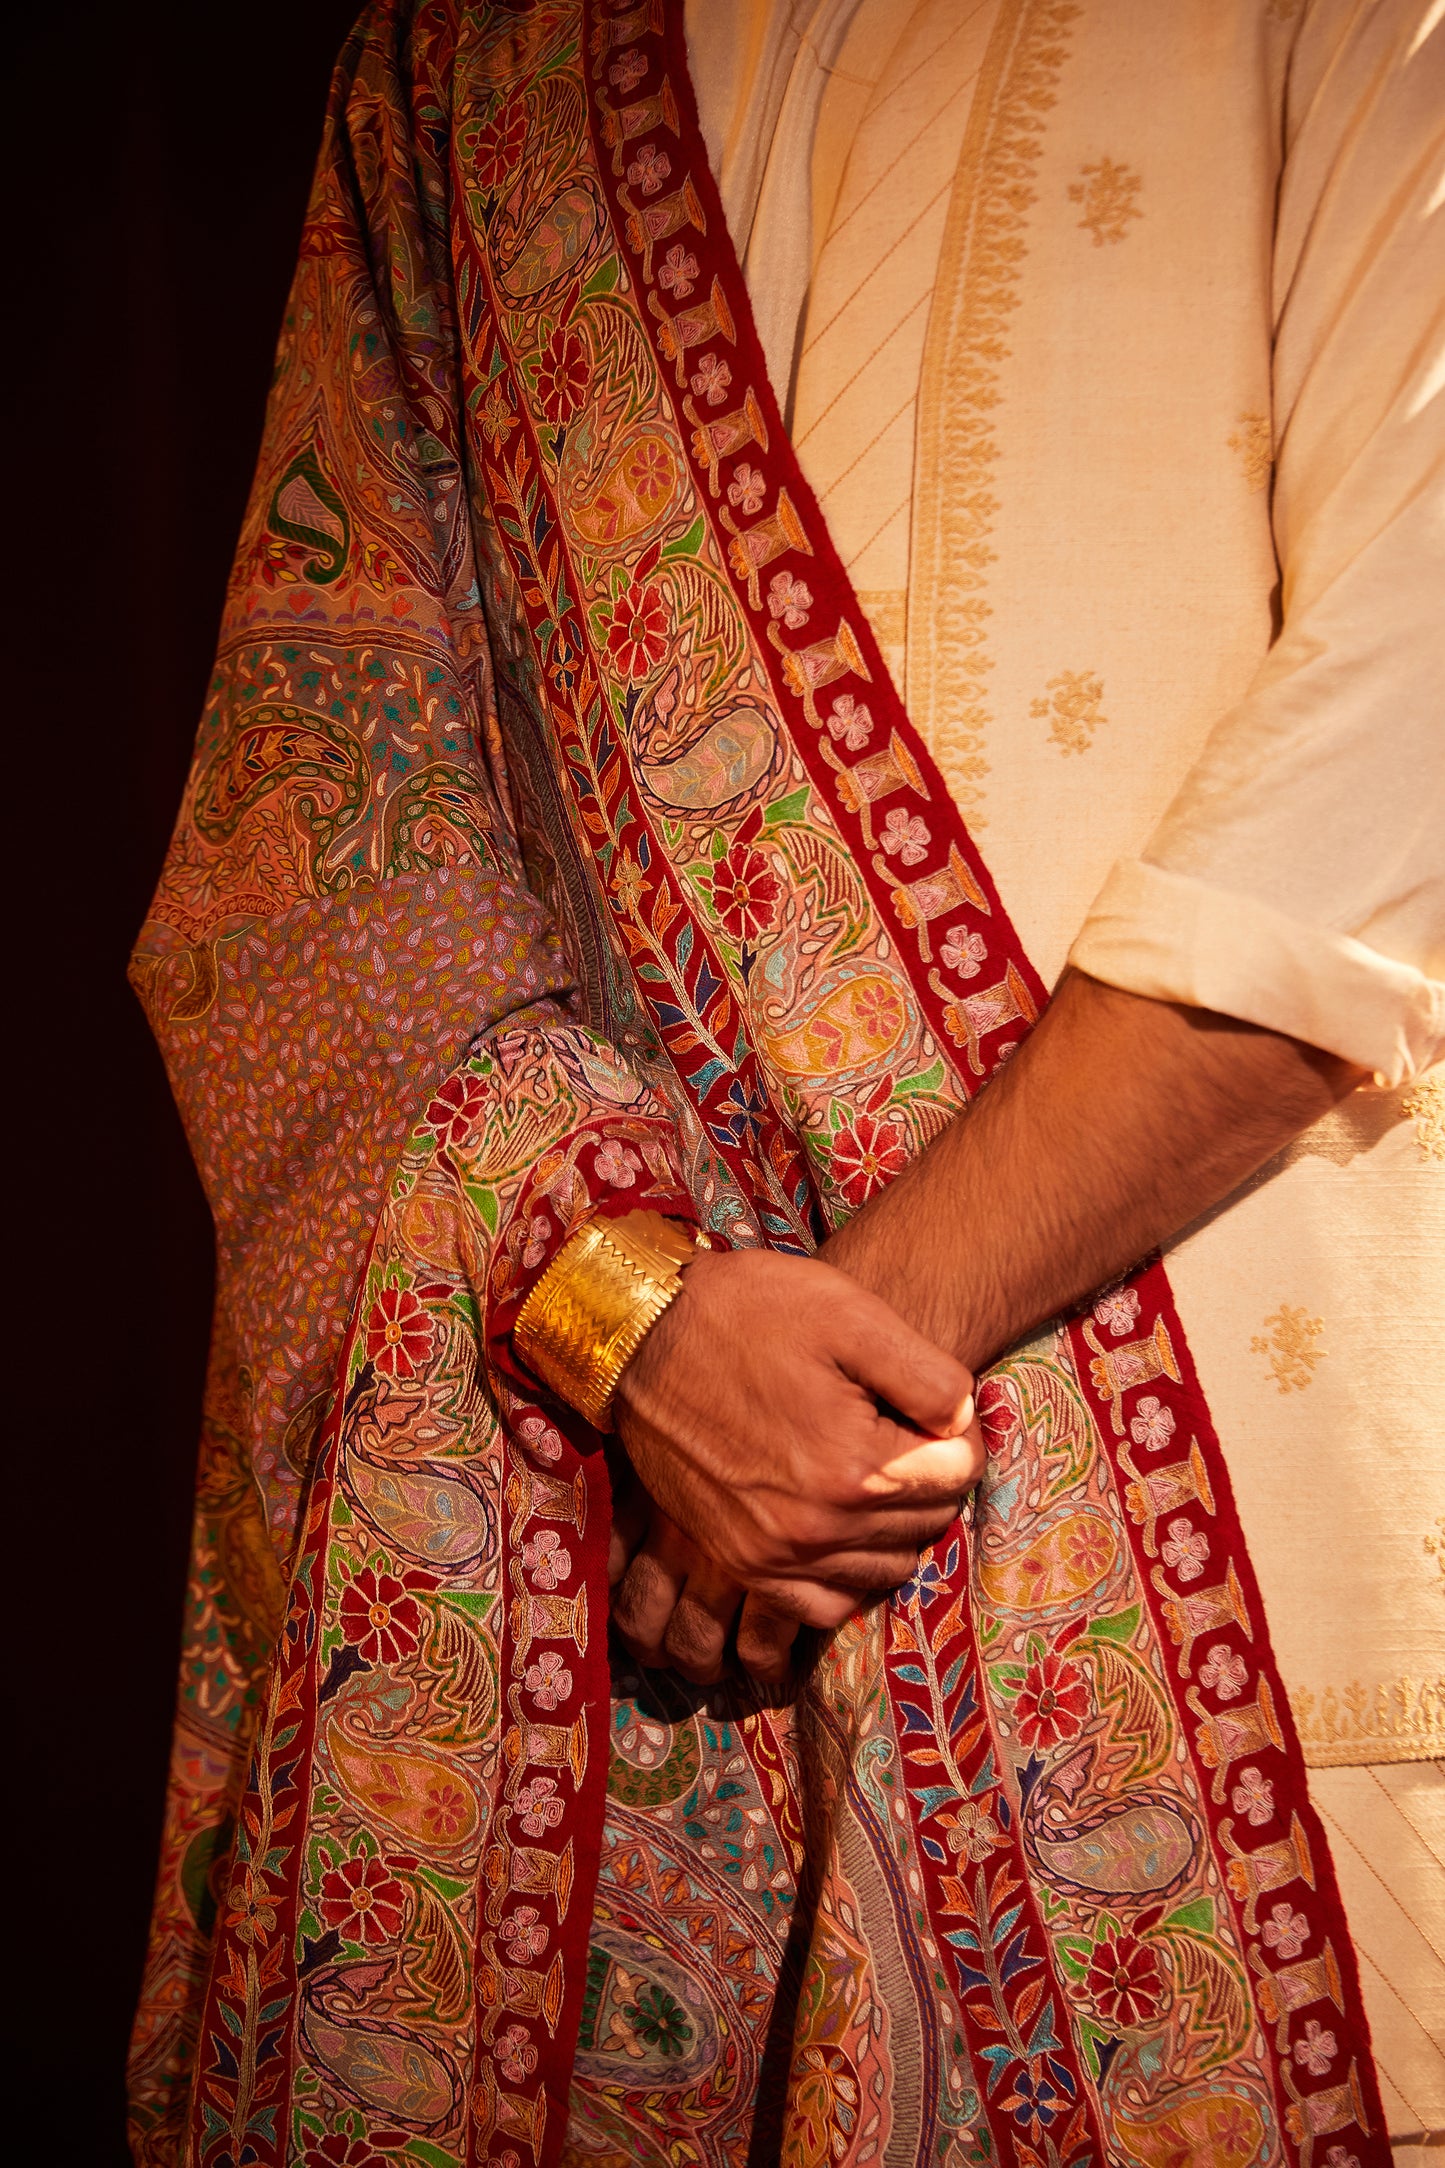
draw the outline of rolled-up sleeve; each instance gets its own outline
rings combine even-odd
[[[1151,997],[1204,1006],[1297,1037],[1399,1082],[1445,1057],[1445,21],[1421,0],[1385,0],[1373,7],[1331,0],[1308,11],[1293,55],[1275,249],[1274,528],[1280,578],[1280,632],[1245,699],[1220,721],[1143,851],[1113,867],[1071,950],[1070,961],[1096,978]]]

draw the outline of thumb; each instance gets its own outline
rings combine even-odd
[[[834,1311],[840,1339],[836,1357],[842,1371],[876,1398],[883,1401],[932,1439],[955,1439],[974,1421],[973,1376],[958,1361],[920,1334],[879,1297],[857,1286],[850,1290],[850,1300]]]

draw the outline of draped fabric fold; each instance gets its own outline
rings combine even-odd
[[[933,762],[902,708],[781,427],[697,126],[678,7],[544,0],[524,9],[380,0],[343,56],[196,767],[136,965],[217,1214],[221,1286],[170,1817],[132,2079],[137,2153],[145,2162],[532,2163],[747,2158],[760,2097],[781,2159],[1287,2162],[1388,2159],[1351,1951],[1218,1450],[1162,1270],[1155,1264],[997,1366],[983,1388],[991,1461],[979,1495],[906,1586],[831,1637],[787,1710],[656,1716],[607,1663],[608,1470],[596,1436],[541,1397],[507,1349],[515,1305],[581,1217],[647,1203],[735,1242],[804,1250],[904,1166],[1021,1041],[1045,997]]]

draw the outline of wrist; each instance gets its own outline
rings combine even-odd
[[[681,1272],[708,1246],[707,1238],[655,1212],[643,1210],[613,1218],[598,1216],[584,1223],[568,1239],[524,1301],[512,1329],[514,1353],[563,1401],[599,1430],[610,1430],[617,1383],[649,1332],[682,1289]]]

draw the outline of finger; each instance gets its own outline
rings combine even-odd
[[[855,1287],[852,1300],[835,1308],[832,1318],[840,1329],[836,1355],[841,1370],[877,1398],[887,1401],[932,1440],[958,1443],[974,1419],[973,1376],[951,1356],[917,1332],[887,1304],[860,1287]]]
[[[799,1628],[798,1618],[778,1610],[755,1591],[748,1593],[739,1618],[736,1645],[739,1662],[757,1682],[771,1685],[784,1683],[789,1676],[793,1648]]]
[[[805,1578],[768,1580],[750,1591],[749,1603],[756,1602],[761,1611],[780,1621],[791,1621],[795,1628],[803,1625],[829,1631],[843,1624],[858,1608],[859,1598],[856,1592],[842,1590]]]
[[[662,1640],[665,1657],[684,1677],[697,1684],[712,1683],[722,1677],[727,1639],[744,1597],[743,1587],[701,1553],[695,1554],[685,1585]]]
[[[609,1586],[615,1588],[623,1576],[632,1558],[645,1537],[653,1509],[651,1500],[634,1478],[614,1485],[612,1525],[609,1536],[608,1571]]]
[[[807,1558],[805,1577],[807,1584],[828,1588],[849,1596],[854,1604],[863,1597],[895,1589],[912,1576],[918,1567],[919,1553],[915,1548],[902,1551],[841,1549],[820,1556]]]
[[[661,1511],[654,1511],[648,1533],[613,1594],[612,1615],[622,1640],[633,1656],[645,1666],[658,1669],[668,1662],[662,1648],[666,1630],[684,1586],[695,1553],[690,1541]]]

